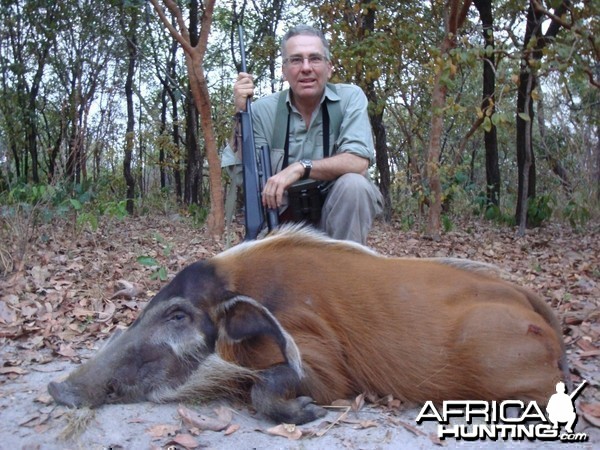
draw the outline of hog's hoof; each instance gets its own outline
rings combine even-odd
[[[324,408],[315,404],[313,399],[307,396],[297,397],[296,401],[300,406],[304,416],[308,419],[303,422],[297,422],[297,424],[305,423],[321,418],[327,415],[328,411]]]
[[[265,411],[270,418],[276,422],[280,422],[299,425],[313,421],[326,415],[327,411],[323,408],[315,404],[312,398],[305,396],[294,399],[290,399],[278,402],[272,406],[276,406],[270,411]]]

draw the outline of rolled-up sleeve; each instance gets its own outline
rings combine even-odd
[[[345,84],[337,84],[336,88],[342,104],[343,117],[340,128],[340,132],[336,141],[337,153],[349,153],[366,158],[373,164],[375,160],[374,147],[372,131],[368,114],[368,102],[364,93],[358,86]]]

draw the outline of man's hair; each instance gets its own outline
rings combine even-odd
[[[285,50],[287,42],[290,38],[301,35],[310,36],[314,36],[319,37],[324,47],[325,55],[324,55],[329,61],[330,57],[330,53],[329,44],[324,35],[320,30],[311,26],[303,24],[299,24],[289,29],[282,39],[281,50],[282,57],[285,58],[286,57]]]

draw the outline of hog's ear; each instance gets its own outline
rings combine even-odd
[[[275,316],[264,306],[252,298],[244,296],[236,296],[223,303],[221,307],[221,323],[224,330],[230,339],[239,341],[262,335],[268,335],[274,338],[285,357],[288,364],[297,374],[301,379],[303,375],[301,356],[298,348],[292,337],[282,326]]]

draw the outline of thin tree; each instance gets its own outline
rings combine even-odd
[[[527,14],[527,22],[523,45],[523,53],[521,63],[517,101],[516,136],[517,161],[518,165],[518,191],[517,204],[515,216],[517,224],[521,225],[521,221],[526,220],[529,200],[534,198],[536,194],[536,180],[535,157],[533,152],[531,135],[534,116],[533,101],[531,94],[537,86],[536,68],[537,64],[543,57],[543,49],[553,41],[564,23],[559,19],[568,9],[570,4],[568,0],[561,2],[551,15],[551,22],[545,33],[542,32],[542,21],[547,13],[537,0],[531,0]]]
[[[125,25],[123,17],[122,27],[126,42],[128,57],[128,65],[125,86],[127,109],[127,125],[125,139],[125,144],[123,166],[123,172],[127,188],[126,199],[126,208],[128,213],[132,215],[134,211],[135,179],[133,175],[131,166],[132,162],[134,143],[134,136],[135,118],[133,98],[133,88],[134,78],[138,56],[137,33],[137,26],[138,24],[136,11],[131,11],[130,17],[127,18],[129,23]]]
[[[430,201],[426,231],[426,236],[436,241],[440,240],[442,200],[442,189],[439,169],[440,165],[441,139],[444,127],[444,110],[447,94],[447,85],[444,78],[448,76],[445,60],[449,58],[450,51],[456,46],[458,32],[465,22],[468,10],[471,4],[471,0],[447,0],[445,7],[445,35],[440,47],[440,64],[437,65],[432,93],[432,113],[429,142],[426,161],[426,176],[429,182],[430,194]]]
[[[489,125],[484,131],[484,138],[486,159],[486,193],[488,205],[492,205],[499,206],[500,200],[500,172],[498,158],[497,131],[496,127],[491,119],[495,111],[496,65],[494,49],[495,45],[493,26],[493,19],[492,0],[474,0],[474,4],[479,13],[482,24],[482,31],[485,48],[491,50],[483,61],[483,92],[482,109],[484,116],[490,118]]]
[[[214,10],[215,0],[207,0],[203,5],[198,42],[194,46],[191,41],[189,30],[185,23],[181,10],[174,0],[163,0],[164,5],[175,18],[177,29],[167,16],[163,8],[158,0],[150,0],[158,16],[173,38],[177,40],[184,51],[192,95],[200,116],[201,127],[203,132],[209,169],[210,201],[210,210],[207,220],[208,232],[214,236],[222,235],[224,228],[224,211],[220,161],[218,154],[216,140],[211,113],[211,105],[209,93],[203,67],[204,57],[206,53],[208,38]]]

